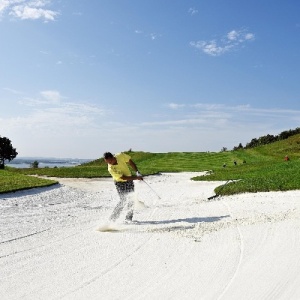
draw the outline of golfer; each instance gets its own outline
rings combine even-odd
[[[110,217],[110,221],[116,221],[120,215],[127,201],[128,211],[126,215],[126,221],[132,221],[133,215],[133,203],[132,199],[128,199],[129,194],[134,191],[134,185],[133,180],[143,180],[142,176],[139,172],[135,163],[132,161],[130,156],[124,153],[119,153],[114,155],[109,152],[105,152],[103,156],[104,160],[108,165],[108,170],[113,178],[120,200],[113,211]],[[136,176],[132,176],[131,172],[128,165],[136,172]]]

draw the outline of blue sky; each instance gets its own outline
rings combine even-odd
[[[127,150],[158,152],[185,151],[219,151],[224,147],[231,149],[240,143],[244,145],[252,139],[268,134],[276,135],[285,130],[300,127],[300,86],[299,81],[300,59],[300,4],[298,0],[226,0],[91,0],[87,1],[81,0],[0,0],[0,136],[8,137],[21,156],[96,158],[106,151],[117,152]]]

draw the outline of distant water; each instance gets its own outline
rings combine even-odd
[[[32,163],[35,161],[39,162],[38,166],[39,168],[43,168],[47,167],[51,168],[58,167],[68,167],[77,166],[84,163],[91,161],[93,160],[91,159],[76,159],[68,158],[64,159],[58,158],[41,158],[32,157],[28,158],[17,158],[6,164],[8,166],[16,168],[30,168]]]

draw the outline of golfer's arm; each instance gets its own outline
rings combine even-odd
[[[137,172],[138,170],[138,169],[135,163],[130,159],[128,163],[129,163],[129,164],[132,168],[133,170]]]
[[[126,176],[124,175],[120,177],[122,180],[127,180],[125,181],[132,180],[142,180],[142,177],[140,176]]]

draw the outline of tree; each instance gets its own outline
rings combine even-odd
[[[16,151],[16,149],[12,146],[11,142],[8,138],[0,136],[0,169],[4,169],[5,163],[6,160],[10,161],[15,158],[18,154]]]
[[[39,162],[35,160],[35,161],[31,163],[31,168],[38,168],[39,166]]]
[[[242,143],[239,143],[239,145],[234,147],[233,150],[235,151],[241,149],[243,149],[243,147]]]

